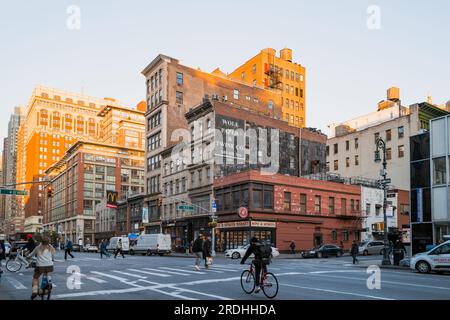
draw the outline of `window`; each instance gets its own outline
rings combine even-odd
[[[255,74],[257,69],[256,64],[254,64],[253,67],[253,73]]]
[[[303,89],[300,89],[300,97],[303,98]]]
[[[255,80],[254,79],[252,83],[255,88],[257,85],[257,81]]]
[[[244,80],[245,80],[245,72],[241,72],[241,79]]]
[[[348,139],[347,141],[346,139],[346,151],[350,150],[349,149],[349,144],[350,144]]]
[[[349,239],[349,235],[348,231],[344,231],[343,234],[343,241],[348,241]]]
[[[360,139],[356,138],[354,140],[355,149],[358,149],[359,145],[359,140]]]
[[[440,158],[433,159],[433,185],[438,185],[447,183],[446,182],[446,157],[442,157]]]
[[[253,196],[253,207],[256,208],[273,209],[273,186],[267,185],[257,184],[253,184],[253,190],[252,188]]]
[[[176,83],[179,85],[183,85],[183,73],[177,72],[176,75]]]
[[[299,74],[297,73],[296,72],[295,77],[296,82],[300,81],[299,80]]]
[[[355,166],[358,166],[359,164],[359,155],[355,155]]]
[[[326,149],[326,156],[329,156],[329,147],[327,144]]]
[[[355,207],[356,205],[355,210],[358,211],[360,210],[360,201],[358,200],[355,201]]]
[[[273,209],[273,186],[269,185],[263,185],[263,193],[264,209]]]
[[[147,147],[149,151],[154,150],[160,147],[161,145],[161,132],[159,132],[149,137],[147,143]]]
[[[337,240],[337,233],[334,229],[332,232],[332,240],[335,241]]]
[[[183,93],[179,91],[176,91],[176,103],[181,104],[183,104]]]
[[[285,73],[286,77],[286,79],[289,79],[289,70],[286,69]]]
[[[354,212],[355,210],[355,203],[354,199],[351,199],[350,202],[351,211]]]
[[[301,73],[300,75],[300,81],[303,82],[304,78],[304,77]]]
[[[366,215],[370,215],[371,211],[371,205],[370,203],[366,203],[366,209],[365,213]]]
[[[294,73],[295,72],[291,71],[291,79],[293,82],[294,78]]]
[[[300,208],[300,213],[306,213],[306,205],[307,199],[306,194],[300,194],[300,203],[299,210]]]
[[[315,213],[321,213],[321,196],[317,195],[315,197]]]
[[[286,93],[289,93],[289,85],[287,84],[286,83],[285,88]],[[289,106],[289,105],[288,104],[288,106]]]
[[[338,152],[338,144],[336,144],[338,143],[334,144],[333,148],[334,146],[334,154],[337,154]]]
[[[284,192],[284,210],[287,211],[291,211],[291,193],[289,192]]]
[[[346,157],[346,167],[348,168],[350,165],[350,158],[348,157]]]
[[[386,139],[387,141],[391,141],[392,137],[392,133],[391,129],[387,129],[389,130],[386,130]]]
[[[334,214],[335,212],[335,198],[333,197],[329,197],[329,214]]]
[[[334,160],[334,169],[335,171],[338,170],[338,160]]]
[[[404,137],[404,127],[402,126],[400,127],[398,127],[398,137],[399,139]]]
[[[403,158],[404,156],[404,147],[405,146],[402,145],[398,146],[398,156],[399,158]]]
[[[386,151],[386,158],[387,160],[391,160],[392,158],[392,152],[391,148],[387,148]]]
[[[233,98],[237,100],[238,98],[239,100],[239,90],[235,89],[233,91]]]
[[[341,214],[345,214],[347,213],[347,209],[346,198],[341,198]]]
[[[148,119],[148,128],[149,130],[153,129],[157,127],[161,124],[161,112],[158,112],[158,113],[152,116]]]
[[[273,100],[269,100],[269,109],[271,109],[272,111],[273,107]]]

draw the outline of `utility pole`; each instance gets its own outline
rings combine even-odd
[[[388,228],[387,223],[387,186],[390,182],[390,179],[387,179],[387,172],[386,167],[387,169],[386,152],[386,144],[382,138],[378,138],[376,142],[376,146],[377,148],[375,152],[375,157],[374,161],[378,163],[381,161],[380,154],[380,148],[383,152],[383,163],[382,161],[383,168],[380,172],[380,176],[383,178],[380,182],[383,190],[383,206],[384,228],[384,245],[382,265],[391,265],[391,262],[389,256]]]

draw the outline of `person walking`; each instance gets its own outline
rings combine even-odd
[[[114,258],[116,258],[119,252],[121,254],[124,259],[125,257],[123,252],[123,248],[122,239],[119,239],[116,246],[116,249],[115,253]]]
[[[64,250],[65,248],[65,252],[64,259],[67,260],[67,255],[68,255],[73,259],[74,257],[71,252],[73,248],[73,245],[72,241],[68,238],[65,243]]]
[[[6,250],[3,238],[1,241],[0,239],[0,274],[4,273],[3,272],[2,267],[2,260],[6,260]]]
[[[353,264],[359,263],[358,258],[357,260],[357,255],[359,252],[359,248],[355,240],[354,240],[351,247],[351,252],[350,252],[353,258]]]
[[[291,253],[291,254],[295,254],[295,248],[296,246],[294,240],[292,240],[289,247],[290,247]]]
[[[211,250],[212,248],[211,239],[209,235],[204,242],[203,245],[203,258],[205,261],[205,269],[208,269],[209,267],[210,261],[212,258],[212,254]]]
[[[106,247],[107,249],[107,243],[105,239],[102,239],[101,243],[100,244],[100,255],[102,260],[104,254],[108,259],[110,257],[109,252],[108,254]]]
[[[195,256],[195,263],[194,267],[196,270],[200,270],[199,264],[201,259],[201,254],[203,251],[203,240],[201,235],[200,234],[194,242],[193,241],[192,249],[193,253]]]

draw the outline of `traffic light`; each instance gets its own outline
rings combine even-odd
[[[47,189],[47,197],[50,198],[53,196],[53,188],[50,184]]]

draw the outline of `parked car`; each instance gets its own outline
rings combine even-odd
[[[362,242],[359,247],[359,254],[361,254],[365,256],[374,254],[378,255],[383,254],[384,246],[384,242],[382,241],[365,241],[367,242]]]
[[[95,252],[95,253],[99,252],[99,250],[97,246],[88,244],[84,246],[83,249],[84,252]]]
[[[170,234],[143,234],[138,236],[138,238],[134,241],[134,245],[130,247],[130,254],[132,255],[138,253],[145,255],[159,254],[161,257],[165,254],[170,254],[172,250],[171,249],[171,238]]]
[[[233,249],[229,249],[225,251],[225,257],[228,258],[234,259],[238,259],[244,256],[247,249],[248,249],[249,245],[248,243],[247,245],[241,246],[236,247],[238,248]],[[276,257],[280,255],[278,248],[272,247],[272,257]],[[254,256],[253,254],[249,257],[253,257]]]
[[[450,240],[445,242],[426,252],[417,254],[412,257],[410,264],[410,268],[419,272],[420,273],[429,273],[432,271],[440,272],[445,271],[450,271]]]
[[[400,259],[399,266],[407,267],[410,267],[410,258],[405,258],[401,260]]]
[[[339,257],[343,255],[343,251],[339,246],[331,244],[324,244],[320,246],[309,250],[307,250],[302,252],[302,257],[305,258],[321,258],[325,257],[334,256]]]
[[[77,252],[81,252],[82,248],[81,246],[77,244],[73,244],[72,247],[72,251]]]

